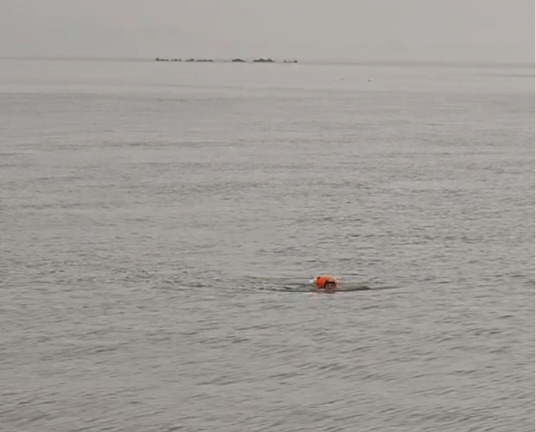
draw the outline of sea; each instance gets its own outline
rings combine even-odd
[[[381,62],[215,63],[156,62],[152,59],[0,59],[0,430],[8,432],[347,432],[534,432],[535,152],[534,64],[419,63]],[[332,294],[312,292],[308,281],[321,273],[340,277],[341,290]],[[365,291],[342,290],[356,285],[370,287]]]

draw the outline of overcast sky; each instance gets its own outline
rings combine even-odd
[[[180,57],[243,58],[264,57],[302,59],[393,60],[534,61],[534,0],[0,0],[0,56]]]

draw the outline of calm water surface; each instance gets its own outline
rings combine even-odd
[[[534,71],[532,67],[269,64],[193,64],[148,62],[0,60],[0,430],[25,432],[118,431],[166,432],[431,431],[534,431]],[[373,290],[325,295],[284,289],[300,286],[320,272],[336,273],[346,285],[368,284]]]

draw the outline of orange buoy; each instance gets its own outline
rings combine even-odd
[[[318,289],[335,288],[338,286],[339,282],[337,278],[331,275],[320,275],[322,276],[318,276],[314,279],[314,283]]]

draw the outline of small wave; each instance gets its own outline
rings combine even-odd
[[[323,293],[323,291],[315,289],[314,287],[303,286],[302,284],[295,284],[291,285],[285,285],[278,287],[260,287],[257,289],[266,291],[289,292],[301,293],[310,292],[316,292]],[[400,287],[371,287],[367,285],[346,285],[338,288],[335,292],[346,292],[369,291],[373,291],[389,289],[395,289]]]

